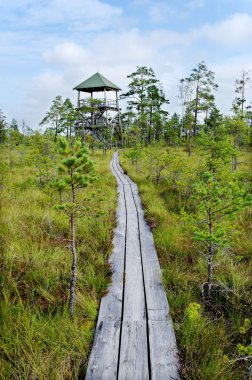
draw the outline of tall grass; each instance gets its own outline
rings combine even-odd
[[[186,192],[184,197],[179,196],[172,190],[169,168],[162,173],[162,179],[158,185],[151,177],[148,160],[143,154],[138,166],[133,165],[127,155],[121,154],[120,159],[124,169],[138,185],[147,219],[153,232],[155,244],[158,252],[163,276],[163,283],[167,293],[179,347],[182,367],[181,374],[183,379],[194,380],[244,380],[248,374],[244,362],[235,363],[231,360],[238,356],[236,345],[244,339],[239,331],[244,322],[244,318],[251,318],[252,314],[251,293],[252,287],[251,232],[251,219],[248,212],[243,214],[240,219],[239,227],[241,234],[234,247],[232,255],[228,254],[219,258],[218,265],[215,269],[215,279],[226,292],[220,292],[216,298],[215,303],[211,309],[204,307],[202,300],[202,285],[206,278],[207,271],[205,258],[200,254],[200,247],[196,246],[192,239],[191,231],[186,230],[181,220],[180,209],[193,207],[186,199]],[[185,180],[181,179],[183,187],[187,192],[188,179],[195,177],[195,170],[205,158],[198,152],[194,152],[194,156],[186,158],[188,166]],[[193,303],[202,304],[200,315],[195,320],[188,317],[187,311]],[[249,152],[246,152],[239,170],[248,177]],[[183,161],[186,152],[171,148],[173,155],[179,155]],[[159,151],[166,148],[158,147]]]
[[[100,190],[103,198],[105,214],[100,216],[80,219],[77,227],[78,267],[76,293],[76,311],[74,319],[70,319],[68,309],[68,297],[71,266],[71,257],[68,247],[68,223],[66,218],[52,208],[52,204],[45,194],[39,189],[34,158],[36,147],[18,147],[13,151],[12,164],[9,168],[7,149],[1,146],[0,161],[4,167],[8,168],[2,175],[1,183],[0,236],[1,263],[0,275],[1,287],[0,320],[0,378],[7,379],[76,379],[84,376],[93,336],[100,298],[105,291],[110,280],[110,269],[108,264],[113,230],[115,224],[116,192],[115,180],[110,172],[109,165],[110,157],[96,151],[93,157],[100,180],[85,190],[85,194]]]

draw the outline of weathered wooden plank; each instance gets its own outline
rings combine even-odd
[[[169,315],[169,305],[168,303],[166,294],[163,287],[162,283],[152,282],[145,282],[146,297],[147,301],[148,319],[151,320],[164,321],[168,319]]]
[[[114,231],[113,242],[112,240],[113,248],[112,253],[109,259],[110,264],[112,273],[112,283],[119,283],[123,284],[124,268],[125,243],[126,225],[126,212],[124,194],[124,188],[123,186],[119,181],[118,186],[118,196],[117,219],[117,225]]]
[[[144,290],[142,272],[142,267],[139,237],[137,215],[135,206],[131,191],[128,186],[125,190],[126,203],[127,209],[127,221],[126,244],[126,268],[125,281],[124,304],[124,320],[128,321],[146,319],[145,307]]]
[[[100,322],[97,326],[94,343],[90,357],[87,371],[86,375],[85,380],[109,380],[116,379],[117,372],[118,354],[119,346],[120,326],[121,322],[117,321],[113,322],[104,321],[106,322]]]
[[[124,267],[125,242],[126,226],[126,214],[124,194],[124,187],[117,176],[118,187],[117,226],[114,232],[113,242],[113,250],[109,260],[112,272],[112,283],[108,289],[108,293],[101,300],[98,318],[93,346],[89,361],[88,367],[86,375],[86,380],[109,380],[116,379],[119,349],[119,343],[121,326],[122,306],[123,285]],[[111,169],[116,177],[116,173],[113,167],[113,163],[111,163]]]
[[[143,286],[142,281],[139,275],[139,279],[130,280],[128,275],[126,273],[126,280],[124,296],[124,315],[123,317],[125,321],[129,321],[144,320],[146,317]]]
[[[149,332],[149,340],[151,364],[151,373],[152,379],[158,380],[167,379],[179,379],[179,362],[177,352],[176,340],[172,323],[169,313],[169,306],[165,292],[162,284],[160,267],[152,233],[147,223],[144,218],[144,213],[139,195],[137,186],[128,178],[131,184],[131,188],[137,210],[139,225],[142,257],[147,307]]]
[[[134,321],[132,322],[123,322],[122,329],[122,337],[120,357],[118,380],[145,380],[149,379],[148,360],[147,344],[146,325],[146,321]]]
[[[151,368],[151,376],[152,380],[180,380],[179,371],[179,361],[175,335],[171,320],[170,319],[166,321],[149,321],[149,338],[150,346]]]
[[[118,154],[119,153],[115,152],[112,159],[110,163],[110,168],[115,177],[117,182],[118,182],[119,185],[121,181],[120,182],[120,177],[121,176],[117,175],[121,173],[118,173],[117,162],[118,164]]]
[[[103,321],[121,321],[122,305],[123,283],[121,282],[117,283],[113,282],[109,287],[108,289],[108,293],[102,298],[100,305],[98,320],[98,325]]]
[[[118,155],[115,154],[110,168],[116,177],[118,185],[118,202],[117,219],[118,223],[113,240],[113,252],[110,259],[113,280],[108,293],[101,302],[93,349],[90,357],[86,380],[111,380],[116,379],[119,351],[120,356],[118,380],[140,380],[149,379],[148,355],[150,356],[151,366],[151,376],[152,380],[174,379],[179,380],[177,349],[175,335],[169,313],[169,307],[165,292],[162,285],[160,268],[151,231],[144,218],[144,213],[136,185],[123,172],[118,163]],[[123,321],[121,323],[122,301],[124,305]],[[119,348],[120,331],[121,329],[121,342]],[[124,258],[125,262],[125,278],[124,277]],[[123,294],[123,283],[125,279],[125,285]],[[124,300],[121,299],[124,293]],[[145,320],[148,314],[148,321]]]
[[[116,152],[113,157],[112,162],[110,166],[112,171],[115,176],[118,183],[118,184],[121,183],[127,185],[129,184],[127,179],[125,177],[120,169],[119,165],[118,164],[118,153]]]
[[[161,272],[158,258],[150,259],[148,255],[147,257],[145,256],[149,254],[148,253],[148,251],[146,251],[142,241],[142,238],[141,241],[142,252],[143,262],[143,267],[144,271],[145,281],[152,282],[162,283]]]
[[[140,237],[141,238],[142,250],[146,260],[153,260],[158,259],[157,253],[155,248],[153,236],[149,226],[144,218],[143,214],[142,216],[139,216]]]
[[[125,246],[126,223],[126,213],[125,215],[121,215],[120,218],[117,218],[118,222],[118,226],[116,229],[115,228],[113,242],[112,240],[113,248],[112,253],[109,259],[110,267],[111,265],[112,277],[112,281],[114,282],[118,282],[123,281],[124,262]]]

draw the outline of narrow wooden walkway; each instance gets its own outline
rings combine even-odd
[[[179,368],[178,355],[175,336],[171,319],[169,313],[169,308],[166,295],[161,280],[161,273],[151,231],[145,220],[137,187],[123,172],[119,164],[118,156],[116,152],[111,162],[111,169],[117,180],[118,185],[119,203],[117,211],[117,219],[118,223],[113,240],[114,248],[110,260],[113,273],[112,282],[108,293],[101,301],[94,342],[86,375],[86,380],[160,380],[179,379]]]

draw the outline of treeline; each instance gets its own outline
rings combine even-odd
[[[98,144],[106,147],[118,145],[128,147],[139,143],[144,146],[160,141],[172,146],[185,145],[190,156],[194,144],[201,133],[209,134],[218,125],[224,125],[228,134],[233,136],[234,148],[241,144],[251,144],[252,138],[251,132],[252,118],[251,102],[247,95],[251,79],[248,71],[243,70],[239,78],[235,80],[234,98],[230,108],[232,115],[224,116],[215,104],[215,93],[219,87],[215,80],[214,72],[208,69],[207,65],[202,61],[192,70],[188,77],[180,79],[178,86],[178,96],[181,108],[180,114],[169,114],[169,101],[166,96],[162,84],[155,74],[152,68],[144,67],[137,67],[136,71],[127,76],[130,81],[127,91],[121,95],[121,99],[127,99],[126,111],[118,115],[121,131],[120,135],[111,136],[111,131],[104,128],[102,132],[103,143]],[[82,132],[76,126],[76,121],[93,112],[91,104],[84,107],[85,109],[77,110],[69,98],[64,99],[60,96],[56,96],[49,110],[39,124],[48,126],[45,133],[53,136],[56,142],[58,135],[64,135],[68,140],[78,136],[82,136]],[[25,125],[24,121],[21,129],[14,118],[9,125],[2,111],[0,115],[0,143],[4,142],[15,130],[15,134],[22,129],[22,134],[30,135],[36,132]],[[93,133],[87,132],[85,138],[89,142],[95,143]]]
[[[162,141],[169,145],[185,145],[190,156],[192,149],[193,143],[201,133],[210,134],[213,129],[218,125],[222,125],[226,127],[227,134],[233,135],[234,141],[234,147],[240,144],[251,142],[251,124],[252,116],[251,107],[246,97],[250,79],[247,72],[243,71],[240,78],[235,81],[235,92],[237,95],[230,106],[233,114],[232,116],[224,116],[216,106],[214,93],[218,88],[214,78],[214,73],[208,69],[205,63],[201,62],[194,68],[189,76],[180,80],[179,85],[179,96],[181,108],[181,114],[174,113],[172,116],[166,110],[166,106],[169,102],[165,95],[162,85],[155,75],[151,68],[142,67],[138,67],[136,71],[128,76],[131,80],[129,87],[129,91],[122,95],[122,97],[129,98],[128,103],[127,112],[122,114],[125,137],[125,145],[130,146],[136,143],[146,146],[154,142]]]

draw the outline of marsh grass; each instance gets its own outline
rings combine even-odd
[[[12,164],[9,168],[7,149],[1,146],[0,159],[2,166],[9,169],[1,172],[0,247],[1,252],[0,265],[1,296],[0,313],[0,371],[2,379],[76,379],[84,376],[88,357],[90,352],[100,299],[105,292],[110,280],[110,270],[108,259],[111,249],[112,234],[115,223],[115,212],[117,200],[115,181],[109,169],[110,153],[107,157],[97,150],[92,157],[96,164],[99,180],[83,192],[83,196],[99,190],[100,196],[104,197],[103,207],[106,212],[98,218],[94,217],[80,219],[77,226],[78,268],[76,292],[76,312],[73,320],[69,318],[68,303],[69,284],[71,265],[71,256],[69,252],[68,222],[64,215],[54,210],[51,202],[44,193],[40,190],[35,163],[36,148],[31,146],[15,148],[12,153]],[[95,197],[92,206],[97,207]]]
[[[243,325],[245,318],[251,318],[252,311],[251,298],[252,285],[251,234],[251,212],[247,211],[242,214],[239,221],[240,236],[232,250],[218,259],[218,265],[215,269],[215,281],[220,285],[220,289],[225,291],[217,292],[212,305],[204,306],[202,298],[202,285],[205,281],[207,272],[206,259],[199,253],[200,247],[196,246],[192,239],[191,231],[185,229],[182,222],[180,212],[181,208],[193,209],[194,205],[186,199],[187,185],[195,175],[195,169],[203,162],[204,158],[200,151],[195,150],[191,158],[186,157],[188,164],[187,173],[185,179],[181,178],[182,192],[184,191],[184,197],[178,196],[173,190],[169,175],[169,167],[164,172],[158,187],[149,175],[148,161],[143,155],[139,164],[140,170],[136,168],[125,154],[120,156],[121,164],[128,174],[138,185],[146,216],[153,233],[162,271],[163,282],[170,305],[170,310],[174,323],[182,365],[181,374],[183,379],[194,380],[244,380],[247,375],[247,368],[241,364],[234,365],[229,359],[237,355],[236,345],[243,339],[238,329]],[[244,151],[240,158],[241,164],[237,169],[249,179],[249,161],[252,154]],[[188,306],[193,303],[202,304],[202,312],[196,321],[188,318],[186,311]],[[183,158],[186,153],[175,147],[173,154],[178,154]],[[157,149],[166,149],[159,146]]]

